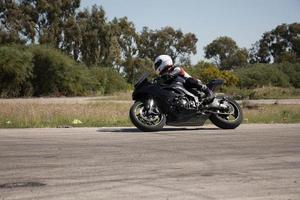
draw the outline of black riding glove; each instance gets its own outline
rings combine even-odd
[[[174,79],[174,77],[168,74],[165,74],[161,76],[162,81],[164,84],[168,84],[169,83]]]

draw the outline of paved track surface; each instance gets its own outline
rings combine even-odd
[[[198,199],[211,200],[215,199],[258,200],[300,200],[300,124],[279,125],[243,125],[235,130],[221,130],[210,126],[196,129],[176,128],[168,128],[164,131],[153,133],[142,133],[133,128],[100,128],[48,129],[0,129],[0,200],[15,199],[53,199],[58,200],[81,199],[143,199],[168,200]]]

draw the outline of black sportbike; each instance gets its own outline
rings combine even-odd
[[[239,126],[243,119],[243,114],[241,108],[237,102],[226,96],[217,96],[210,102],[205,102],[205,94],[195,88],[187,89],[184,86],[184,79],[178,76],[165,84],[165,80],[160,77],[150,81],[149,78],[149,74],[145,73],[140,78],[135,85],[132,97],[135,102],[130,109],[130,119],[135,126],[142,131],[160,131],[165,125],[178,126],[202,126],[208,118],[214,124],[223,129],[233,129]],[[224,83],[222,80],[214,80],[206,84],[214,93],[216,89]]]

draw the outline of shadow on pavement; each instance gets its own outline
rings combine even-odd
[[[158,132],[181,131],[191,131],[200,130],[198,131],[205,130],[219,130],[219,128],[212,128],[198,127],[192,128],[194,127],[189,128],[183,127],[169,127],[165,128],[162,128],[164,129]],[[133,127],[129,127],[127,128],[102,128],[97,130],[97,132],[115,132],[128,133],[143,132],[138,129]],[[153,133],[155,133],[154,131]]]

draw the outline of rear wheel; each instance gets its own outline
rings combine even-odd
[[[150,112],[149,109],[146,109],[145,103],[141,101],[136,101],[132,106],[130,110],[129,114],[131,121],[139,130],[147,132],[153,131],[157,131],[161,130],[166,123],[166,117],[165,115],[161,113],[160,109],[155,105],[153,107]]]
[[[235,101],[231,99],[228,99],[227,102],[227,107],[223,110],[219,110],[219,113],[215,113],[210,116],[210,119],[212,123],[220,128],[225,129],[233,129],[237,127],[242,123],[243,119],[243,115],[242,110],[238,103]]]

